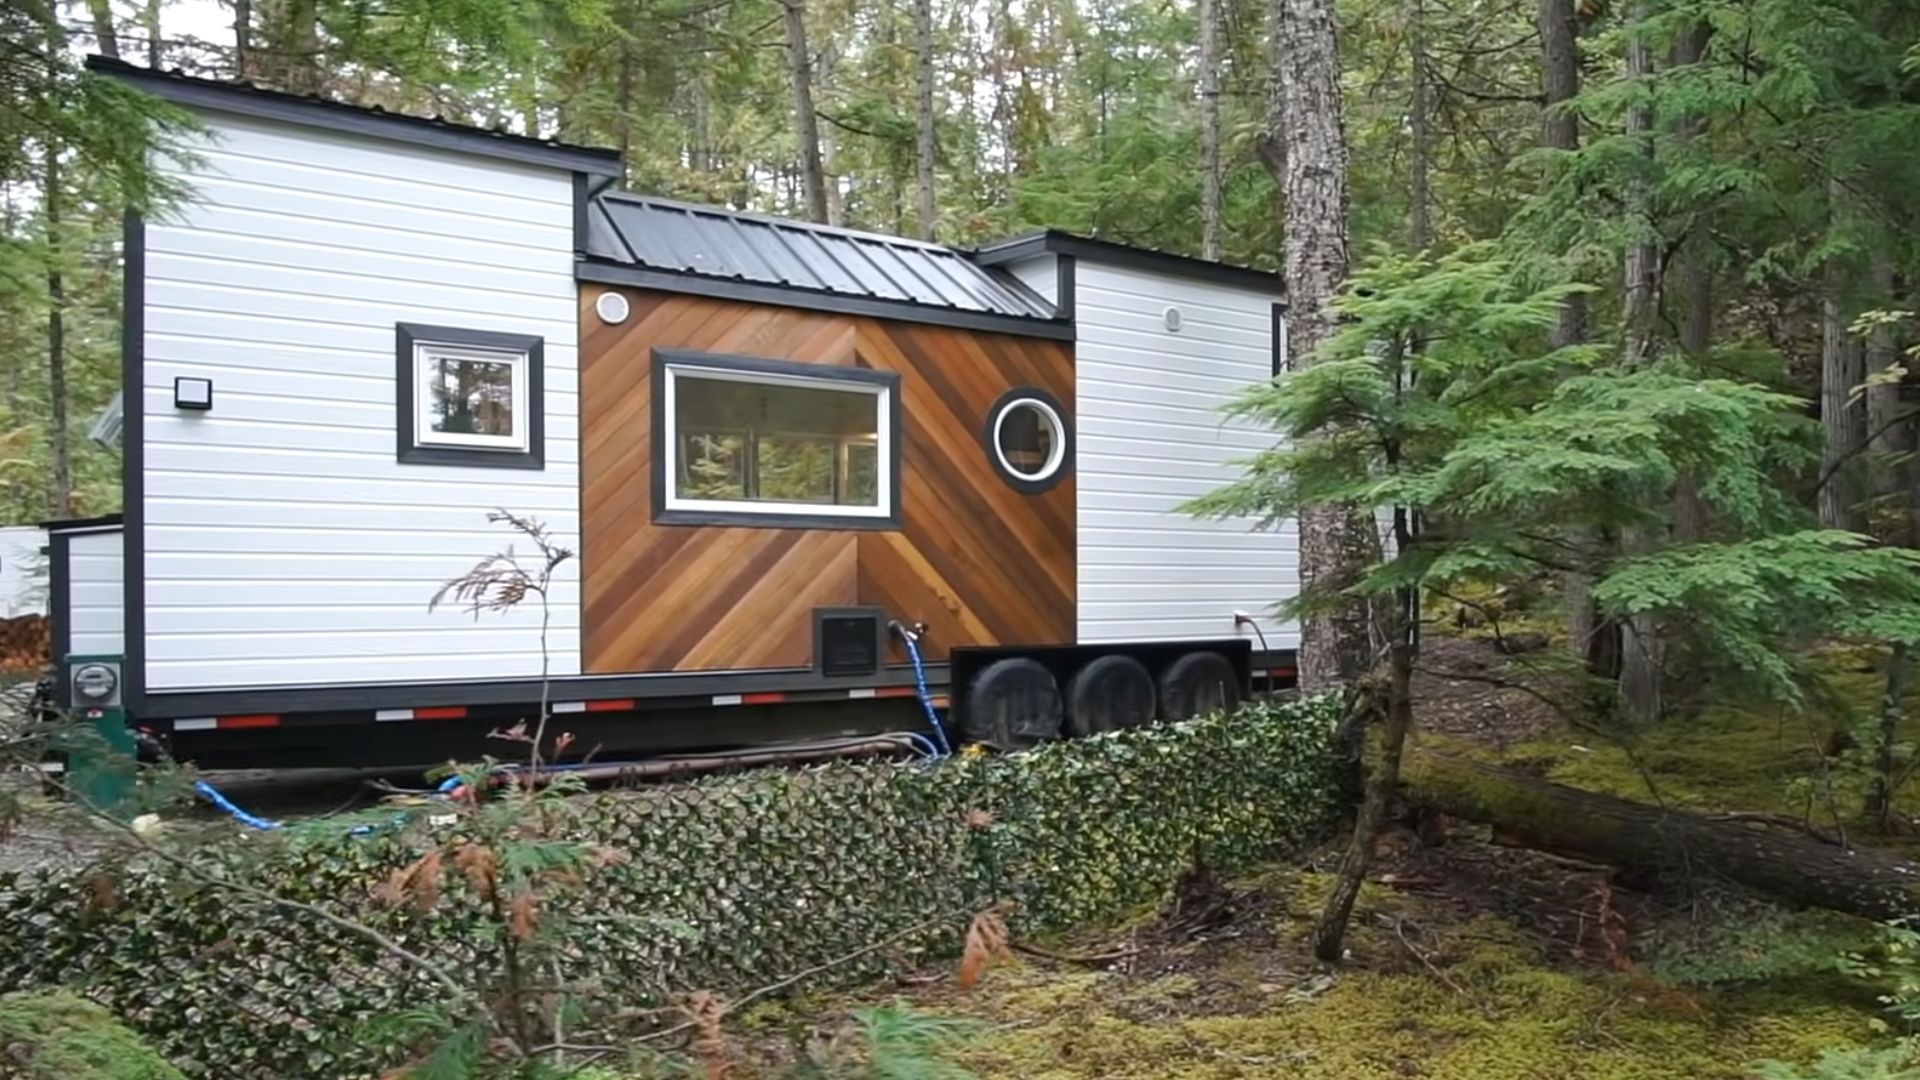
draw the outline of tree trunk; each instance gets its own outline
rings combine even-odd
[[[1901,382],[1884,379],[1884,375],[1901,359],[1899,345],[1891,328],[1882,326],[1874,330],[1864,342],[1864,379],[1881,379],[1867,389],[1865,397],[1868,464],[1873,479],[1872,492],[1876,499],[1898,502],[1901,496],[1901,456],[1908,446],[1903,415],[1914,410],[1914,406],[1901,403]],[[1875,306],[1894,307],[1898,288],[1896,272],[1884,254],[1876,254],[1872,270],[1876,295]],[[1895,541],[1920,547],[1920,535]],[[1905,506],[1889,506],[1896,513]]]
[[[919,237],[927,241],[936,241],[938,221],[935,194],[936,138],[934,107],[934,74],[932,32],[932,0],[915,0],[916,116],[916,190]]]
[[[1884,831],[1890,827],[1894,804],[1897,766],[1896,751],[1900,724],[1904,717],[1904,701],[1911,673],[1910,647],[1903,643],[1894,643],[1889,652],[1877,739],[1875,775],[1868,795],[1866,812]]]
[[[1820,523],[1827,528],[1859,531],[1860,517],[1854,485],[1850,482],[1853,458],[1858,454],[1864,435],[1862,409],[1852,398],[1855,389],[1864,381],[1864,355],[1860,343],[1849,330],[1849,296],[1852,271],[1840,257],[1832,257],[1822,269],[1822,348],[1820,411],[1823,436],[1821,483],[1816,495]],[[1845,225],[1847,192],[1839,177],[1829,180],[1829,229],[1837,229]]]
[[[286,89],[296,93],[318,93],[321,85],[318,25],[317,0],[289,0],[287,11],[288,24],[286,54],[283,58],[283,80]]]
[[[818,125],[813,96],[811,60],[804,17],[804,0],[782,0],[796,138],[799,145],[801,184],[809,220],[821,223],[829,221],[825,171],[821,153]]]
[[[1870,849],[1849,849],[1794,833],[1562,787],[1524,772],[1435,751],[1416,751],[1407,759],[1404,792],[1409,801],[1450,815],[1494,825],[1498,831],[1533,847],[1603,862],[1671,873],[1719,877],[1783,899],[1879,920],[1908,916],[1920,908],[1920,865]]]
[[[90,15],[97,47],[102,55],[117,60],[122,58],[110,0],[88,0],[87,5]],[[53,18],[57,19],[60,6],[56,3],[49,8]]]
[[[1202,258],[1217,261],[1221,256],[1222,194],[1220,106],[1220,57],[1219,0],[1198,0],[1199,67],[1198,82],[1202,145]]]
[[[841,173],[839,167],[839,131],[830,125],[819,130],[822,172],[827,210],[827,223],[842,227],[845,223],[845,200],[841,185]],[[813,74],[815,89],[830,101],[839,59],[838,44],[829,36],[827,43],[820,49]]]
[[[1656,357],[1655,327],[1660,289],[1660,262],[1652,208],[1651,175],[1642,176],[1629,183],[1628,240],[1623,262],[1623,298],[1624,364],[1631,368],[1649,363]],[[1654,618],[1645,615],[1629,617],[1621,626],[1619,693],[1629,719],[1642,724],[1659,718],[1663,709],[1662,669],[1664,648]],[[1626,75],[1642,82],[1653,74],[1652,50],[1642,27],[1651,12],[1647,1],[1635,3],[1630,16],[1636,28],[1626,43]],[[1635,103],[1626,112],[1626,132],[1650,174],[1654,162],[1653,111],[1650,103]],[[1621,537],[1624,550],[1630,553],[1651,547],[1647,536],[1631,534]]]
[[[147,64],[149,68],[157,70],[162,67],[163,55],[162,12],[162,0],[147,0],[143,21],[144,27],[147,37]]]
[[[1289,60],[1278,71],[1286,141],[1284,278],[1289,301],[1289,365],[1303,371],[1337,327],[1332,304],[1348,277],[1348,159],[1340,84],[1340,62],[1331,0],[1281,0],[1280,53]],[[1299,523],[1302,588],[1328,597],[1350,586],[1379,547],[1373,520],[1352,506],[1318,506],[1302,512]],[[1370,666],[1371,647],[1366,604],[1350,601],[1330,610],[1320,610],[1304,619],[1299,667],[1301,688],[1313,693],[1359,676]]]
[[[43,204],[47,237],[47,259],[46,280],[48,296],[47,337],[50,409],[49,432],[52,466],[50,515],[58,520],[73,517],[71,456],[68,441],[68,397],[65,329],[66,297],[63,264],[65,255],[63,239],[62,179],[58,148],[50,145],[45,150]]]
[[[1696,364],[1703,362],[1712,344],[1714,279],[1708,256],[1708,221],[1697,220],[1690,236],[1686,237],[1678,257],[1677,276],[1683,303],[1679,321],[1679,347]],[[1703,537],[1706,527],[1706,508],[1695,477],[1683,474],[1676,479],[1673,500],[1672,538],[1679,543],[1695,543]],[[1678,68],[1698,64],[1704,57],[1711,35],[1711,24],[1698,19],[1677,34],[1669,53],[1669,67]],[[1676,139],[1685,144],[1704,132],[1704,119],[1698,114],[1685,114],[1673,124]]]
[[[1565,0],[1539,0],[1536,17],[1541,44],[1541,65],[1544,108],[1540,143],[1545,149],[1569,152],[1579,149],[1578,117],[1563,107],[1581,92],[1575,5]],[[1591,576],[1585,570],[1574,570],[1563,575],[1563,597],[1567,611],[1569,651],[1586,662],[1590,671],[1605,678],[1614,674],[1609,658],[1618,654],[1613,645],[1618,629],[1601,624],[1591,598]],[[1549,343],[1558,349],[1584,342],[1587,336],[1588,306],[1585,294],[1574,294],[1563,299]],[[1598,548],[1599,538],[1588,535],[1573,538],[1584,551]]]
[[[1409,128],[1411,141],[1409,238],[1412,249],[1418,252],[1430,250],[1433,245],[1431,178],[1432,138],[1430,107],[1429,59],[1426,43],[1422,0],[1413,0],[1409,14],[1408,39],[1410,74]]]
[[[233,0],[234,22],[234,77],[241,80],[250,80],[256,77],[251,29],[252,13],[252,0]]]
[[[1256,150],[1263,164],[1273,177],[1275,184],[1284,190],[1286,179],[1286,118],[1281,69],[1286,60],[1282,29],[1286,16],[1285,10],[1288,0],[1269,0],[1268,10],[1269,30],[1269,99],[1264,127],[1256,141]]]

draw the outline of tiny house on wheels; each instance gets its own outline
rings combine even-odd
[[[97,61],[95,67],[188,109],[201,123],[181,205],[126,227],[123,517],[51,524],[52,601],[60,703],[80,710],[117,709],[180,756],[210,765],[385,764],[480,752],[487,732],[537,711],[544,685],[560,726],[603,755],[925,727],[924,694],[958,735],[1004,746],[1194,714],[1291,675],[1298,630],[1272,613],[1297,587],[1295,533],[1183,516],[1179,505],[1226,482],[1271,436],[1220,418],[1218,406],[1276,371],[1285,323],[1276,275],[1052,232],[970,250],[622,193],[614,153]],[[488,521],[495,507],[542,521],[577,556],[560,563],[547,599],[476,617],[428,600],[483,556],[527,541]]]

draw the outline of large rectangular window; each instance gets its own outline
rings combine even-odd
[[[897,422],[897,375],[864,369],[661,350],[655,354],[656,519],[671,522],[887,527],[896,518]]]

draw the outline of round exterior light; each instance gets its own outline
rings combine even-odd
[[[1066,473],[1072,451],[1072,436],[1063,406],[1052,396],[1034,387],[1009,390],[989,411],[984,438],[989,456],[997,471],[1014,489],[1037,494],[1054,487]]]
[[[604,323],[612,325],[623,323],[630,316],[630,304],[623,294],[611,291],[604,291],[596,298],[594,306],[597,314]]]
[[[1167,307],[1163,314],[1164,325],[1169,332],[1179,332],[1183,324],[1183,315],[1180,309],[1176,307]]]
[[[90,703],[99,703],[111,700],[118,688],[118,674],[109,664],[89,663],[74,669],[72,676],[72,687],[77,698]]]

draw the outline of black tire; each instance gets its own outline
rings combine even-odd
[[[1029,658],[1015,657],[998,660],[981,670],[969,683],[958,724],[963,741],[980,743],[1006,752],[1028,748],[1043,740],[1060,738],[1062,726],[1062,698],[1056,681],[1048,668]]]
[[[1152,676],[1144,664],[1128,655],[1108,655],[1096,658],[1077,671],[1069,681],[1066,697],[1067,729],[1076,737],[1146,725],[1153,721],[1157,706],[1157,692]]]
[[[1179,721],[1220,711],[1229,711],[1240,705],[1241,695],[1240,677],[1233,664],[1218,652],[1201,651],[1181,655],[1163,669],[1159,682],[1159,694],[1162,717],[1169,721]]]

